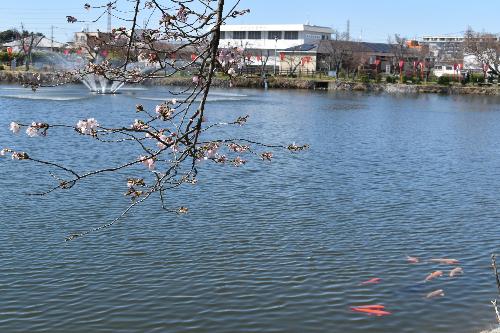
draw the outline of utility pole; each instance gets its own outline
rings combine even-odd
[[[347,22],[346,31],[346,40],[349,41],[350,41],[350,21],[348,18]]]
[[[53,47],[54,35],[54,25],[51,25],[51,51],[53,51]]]
[[[111,21],[112,15],[112,2],[109,2],[107,5],[108,18],[107,21],[107,32],[110,33],[111,33],[112,27]]]

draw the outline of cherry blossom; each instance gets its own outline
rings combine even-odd
[[[273,157],[273,153],[271,152],[264,152],[260,155],[262,160],[266,160],[271,161],[272,157]]]
[[[19,124],[15,122],[11,122],[10,125],[10,132],[11,130],[14,134],[18,134],[20,130],[20,126]]]
[[[169,145],[173,144],[174,140],[170,137],[163,134],[159,136],[159,140],[162,140],[158,142],[157,145],[159,149],[164,149]]]
[[[12,160],[24,160],[29,159],[29,157],[27,153],[23,152],[13,152],[12,155]]]
[[[144,165],[150,170],[154,170],[155,168],[155,160],[153,158],[149,158],[145,156],[139,156],[139,159],[142,163]]]
[[[26,130],[26,134],[30,137],[34,137],[38,136],[38,130],[37,128],[32,126],[28,126],[28,128]]]
[[[76,130],[81,133],[84,134],[91,135],[95,135],[97,127],[101,126],[98,123],[94,118],[90,118],[86,120],[80,120],[76,125]]]
[[[173,113],[176,110],[171,108],[165,103],[162,104],[158,105],[157,105],[155,109],[156,113],[164,120],[167,120],[171,118]]]
[[[245,164],[246,162],[246,160],[245,160],[238,156],[238,157],[235,158],[232,162],[234,166],[238,167]]]
[[[132,129],[141,130],[147,129],[148,127],[149,126],[145,124],[144,121],[136,119],[135,119],[134,123],[131,126]]]

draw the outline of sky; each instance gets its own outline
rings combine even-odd
[[[266,24],[307,23],[329,27],[342,31],[346,31],[346,21],[350,20],[350,32],[353,39],[375,42],[386,42],[389,35],[397,33],[408,38],[418,39],[424,35],[461,35],[468,25],[476,30],[496,33],[500,32],[497,14],[500,9],[500,0],[477,0],[473,2],[462,0],[429,0],[407,1],[381,0],[376,1],[360,0],[241,0],[240,8],[249,8],[252,12],[229,23],[238,24]],[[17,1],[7,0],[0,0],[0,31],[12,28],[20,28],[22,23],[26,30],[41,32],[50,38],[53,28],[55,40],[64,42],[72,40],[74,32],[86,28],[87,24],[81,23],[66,23],[66,14],[90,21],[96,17],[97,11],[86,12],[82,6],[87,2],[93,5],[104,5],[108,0],[21,0]],[[106,31],[106,18],[104,17],[100,22],[89,24],[89,29]],[[119,5],[129,6],[130,0],[118,0]],[[113,19],[113,26],[120,26],[124,23]],[[225,0],[229,4],[235,0]]]

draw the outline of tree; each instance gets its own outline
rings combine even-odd
[[[0,44],[2,44],[10,42],[17,40],[21,38],[21,33],[15,29],[11,29],[7,30],[0,32]]]
[[[395,68],[399,68],[399,61],[401,60],[405,60],[407,56],[408,52],[408,49],[406,44],[407,40],[407,38],[399,35],[400,34],[394,34],[394,39],[389,36],[388,41],[388,42],[391,46],[392,52],[394,55],[392,63],[392,67]],[[402,70],[404,69],[399,69]]]
[[[464,35],[464,53],[475,57],[479,63],[485,67],[485,71],[489,71],[490,74],[496,77],[500,77],[500,43],[496,35],[489,33],[481,33],[473,31],[469,26]]]
[[[8,147],[1,149],[0,155],[10,155],[13,160],[36,163],[48,169],[54,180],[52,187],[37,195],[48,195],[53,192],[69,190],[84,181],[99,175],[117,176],[119,172],[127,172],[132,175],[123,180],[124,187],[131,202],[123,213],[108,223],[81,233],[74,233],[68,236],[69,241],[94,231],[110,227],[133,208],[152,197],[158,197],[164,210],[181,214],[189,212],[187,207],[169,207],[167,196],[175,189],[196,184],[200,162],[237,166],[243,166],[248,158],[255,157],[263,161],[270,161],[274,155],[270,149],[286,149],[293,152],[302,150],[308,146],[288,145],[270,145],[246,138],[228,138],[223,136],[225,126],[243,126],[248,120],[248,116],[240,116],[230,121],[209,124],[206,118],[206,106],[207,98],[216,70],[222,71],[234,77],[238,54],[224,49],[219,51],[220,27],[228,19],[245,14],[248,10],[237,10],[239,1],[226,8],[224,0],[208,1],[179,0],[163,5],[158,1],[143,2],[136,0],[127,3],[132,4],[131,17],[126,18],[131,27],[115,29],[112,33],[115,38],[127,38],[125,58],[114,63],[96,58],[82,70],[76,70],[61,75],[61,82],[56,81],[51,84],[58,84],[72,78],[87,75],[94,75],[115,81],[134,83],[165,76],[160,75],[168,68],[170,72],[167,77],[186,70],[193,72],[191,88],[186,99],[168,98],[151,111],[139,103],[131,113],[131,121],[127,124],[104,125],[92,118],[78,120],[71,124],[50,124],[43,122],[34,122],[30,124],[11,123],[10,128],[15,134],[24,128],[27,135],[33,137],[44,137],[54,130],[65,131],[69,134],[80,135],[82,139],[93,139],[106,144],[125,145],[133,144],[136,150],[135,155],[116,165],[88,172],[82,172],[54,161],[43,160],[41,152],[24,152]],[[139,70],[131,60],[136,53],[146,53],[150,62],[155,65],[155,70],[146,73]],[[138,17],[153,17],[153,13],[161,13],[154,28],[145,25],[143,37],[139,37]],[[172,61],[179,54],[188,49],[194,51],[188,61]],[[109,5],[92,7],[86,3],[85,9],[107,11]],[[36,79],[29,83],[34,90],[42,85]],[[170,42],[171,48],[157,47]],[[67,21],[78,22],[72,15]],[[126,7],[121,13],[128,12]]]
[[[347,34],[336,31],[333,34],[333,39],[326,41],[321,41],[319,45],[318,54],[321,54],[319,61],[322,68],[326,68],[328,71],[335,70],[336,74],[336,78],[339,78],[340,72],[343,67],[348,65],[353,59],[353,55],[354,43],[348,40]]]

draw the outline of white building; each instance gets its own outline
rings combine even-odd
[[[274,24],[272,25],[225,25],[221,26],[221,39],[220,43],[222,47],[229,46],[241,46],[247,48],[265,50],[273,50],[275,49],[282,50],[303,44],[312,43],[319,40],[324,40],[331,39],[331,36],[334,31],[330,28],[311,25],[299,24],[288,24],[280,25]]]
[[[247,50],[252,50],[253,55],[251,58],[254,63],[258,63],[266,59],[267,65],[271,66],[280,61],[276,56],[276,52],[304,44],[311,44],[321,40],[330,40],[333,32],[332,28],[305,24],[270,24],[268,25],[225,25],[221,26],[221,34],[220,47],[241,47]]]

